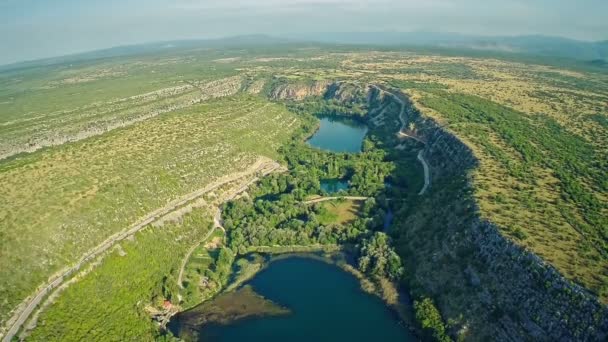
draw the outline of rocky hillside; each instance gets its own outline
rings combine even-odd
[[[481,218],[477,204],[472,195],[473,182],[469,174],[479,163],[471,148],[451,132],[420,112],[404,94],[390,91],[406,104],[404,120],[411,133],[425,143],[424,155],[431,168],[432,190],[397,212],[393,232],[401,255],[407,265],[407,281],[413,296],[430,296],[436,301],[449,328],[452,336],[481,341],[488,340],[515,341],[529,340],[540,341],[568,341],[572,340],[603,341],[608,337],[608,309],[591,293],[566,279],[553,267],[501,234],[494,224]],[[346,103],[363,102],[367,104],[371,124],[377,123],[376,118],[391,111],[390,120],[381,121],[397,132],[401,123],[392,121],[401,107],[397,99],[373,86],[342,82],[330,83],[316,82],[309,86],[283,84],[272,91],[272,98],[298,100],[313,95]]]
[[[567,341],[571,340],[602,341],[608,337],[608,309],[592,294],[561,276],[554,268],[532,253],[520,247],[502,235],[493,223],[480,219],[478,207],[471,195],[472,183],[468,173],[479,164],[471,149],[450,132],[422,114],[408,101],[409,119],[415,122],[426,141],[425,156],[431,167],[434,189],[415,208],[396,232],[404,245],[403,254],[412,261],[411,278],[413,290],[432,295],[439,304],[445,319],[452,322],[452,334],[467,336],[475,340],[494,339],[508,341],[532,340],[539,341]]]
[[[274,100],[302,100],[307,97],[312,96],[321,96],[325,94],[330,83],[327,81],[314,81],[307,83],[290,83],[278,81],[271,85],[269,97]]]

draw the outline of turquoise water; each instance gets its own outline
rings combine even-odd
[[[362,143],[367,131],[367,126],[352,120],[329,118],[322,118],[319,130],[308,140],[308,144],[319,149],[335,152],[343,152],[354,153],[361,152]]]
[[[415,339],[380,299],[361,291],[359,282],[355,277],[333,265],[315,259],[300,257],[291,257],[274,261],[265,269],[248,282],[256,292],[277,303],[290,309],[293,314],[286,316],[248,319],[235,322],[226,326],[213,326],[205,327],[201,334],[201,340],[214,341],[256,342],[287,341],[402,341],[415,341]]]
[[[328,193],[335,193],[341,190],[347,190],[348,188],[348,182],[342,180],[336,179],[324,179],[320,181],[320,185],[321,189]]]

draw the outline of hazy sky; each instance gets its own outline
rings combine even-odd
[[[179,39],[212,38],[231,35],[260,33],[273,34],[362,31],[414,31],[418,30],[493,35],[543,34],[590,40],[608,39],[608,0],[233,0],[0,0],[0,64],[135,43]]]

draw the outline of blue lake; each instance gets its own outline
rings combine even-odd
[[[397,320],[395,316],[380,299],[361,290],[359,280],[337,267],[319,260],[296,256],[274,261],[264,270],[259,273],[248,283],[258,293],[280,305],[289,308],[292,313],[286,316],[255,318],[240,320],[227,325],[214,325],[203,328],[206,340],[217,341],[262,341],[266,342],[279,341],[381,341],[385,342],[396,341],[406,342],[416,340],[406,327]]]
[[[367,133],[367,126],[354,120],[340,119],[326,117],[321,119],[320,129],[306,142],[311,146],[324,150],[335,152],[339,152],[356,153],[361,152],[362,144],[364,138]]]

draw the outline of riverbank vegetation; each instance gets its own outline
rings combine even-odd
[[[391,245],[390,239],[384,232],[375,232],[371,237],[363,240],[359,252],[358,267],[362,272],[375,277],[387,278],[396,281],[400,280],[403,275],[404,271],[401,260]]]
[[[450,342],[452,340],[447,334],[444,322],[439,311],[431,299],[427,297],[428,298],[422,298],[414,302],[414,307],[416,320],[419,322],[423,330],[428,335],[425,337],[441,342]]]
[[[387,229],[388,196],[397,192],[407,192],[407,188],[387,185],[386,180],[394,171],[394,163],[388,160],[388,154],[375,145],[385,143],[375,136],[365,139],[362,153],[350,154],[321,151],[304,144],[304,140],[314,129],[314,119],[302,108],[326,108],[322,104],[312,107],[298,107],[297,111],[303,118],[304,125],[292,143],[280,150],[289,166],[289,172],[268,176],[253,185],[246,196],[230,201],[223,206],[222,218],[229,237],[229,245],[235,253],[244,255],[250,252],[285,248],[304,247],[347,245],[355,246],[354,250],[350,248],[351,257],[355,257],[354,267],[341,263],[345,269],[354,274],[360,279],[365,290],[378,295],[400,312],[407,311],[401,307],[404,302],[399,300],[399,285],[403,280],[404,270],[400,258],[391,245],[391,239],[382,230]],[[340,179],[348,182],[348,188],[340,193],[345,195],[369,197],[367,200],[347,200],[338,198],[334,200],[305,204],[304,200],[326,195],[319,185],[323,179]],[[400,318],[408,319],[411,315],[403,313]],[[321,111],[318,115],[325,115],[326,111]]]
[[[349,205],[349,214],[347,218],[344,213],[330,211],[327,206],[327,202],[308,204],[301,203],[311,195],[321,194],[320,179],[335,177],[351,179],[347,193],[353,195],[370,195],[382,192],[384,185],[383,180],[390,171],[390,165],[382,161],[382,156],[376,151],[364,152],[358,155],[336,154],[314,150],[299,142],[283,150],[290,167],[289,173],[270,175],[252,187],[248,196],[227,203],[222,211],[225,227],[229,233],[229,244],[235,252],[246,252],[250,246],[276,246],[353,243],[369,229],[381,229],[384,213],[372,200],[361,205],[367,214],[359,217],[352,212],[353,208]],[[361,179],[371,179],[367,183]],[[335,205],[341,205],[337,199]]]
[[[218,324],[222,325],[246,318],[288,315],[290,312],[288,308],[284,308],[266,299],[258,294],[249,286],[244,286],[236,290],[225,292],[219,295],[211,301],[201,304],[193,309],[180,314],[177,322],[171,322],[172,326],[181,327],[173,332],[183,340],[192,341],[203,339],[199,337],[200,326],[211,324]]]

